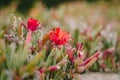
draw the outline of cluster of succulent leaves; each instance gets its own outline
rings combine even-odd
[[[66,53],[66,48],[64,45],[60,47],[56,46],[57,45],[51,46],[51,41],[46,37],[49,35],[43,34],[43,29],[39,29],[31,33],[27,30],[24,25],[20,25],[23,24],[24,21],[23,21],[19,18],[17,18],[13,15],[12,14],[8,20],[7,24],[6,24],[0,28],[0,80],[27,80],[31,79],[43,80],[51,80],[49,79],[58,80],[72,80],[78,78],[75,74],[78,73],[80,73],[92,66],[92,65],[97,59],[98,55],[93,57],[90,57],[85,63],[83,59],[79,58],[75,60],[76,62],[76,64],[75,64],[71,61],[67,52]],[[77,53],[75,50],[74,55],[70,53],[70,56],[78,58],[77,57]],[[80,64],[84,63],[84,65],[80,67],[79,66],[76,66]],[[77,69],[78,67],[79,67],[78,72]],[[36,22],[36,20],[33,21]],[[32,25],[34,25],[33,23]],[[72,49],[74,49],[73,47]],[[70,50],[71,52],[71,49]]]
[[[74,38],[76,42],[73,43],[76,43],[80,41],[84,43],[84,50],[85,50],[87,54],[85,55],[88,57],[92,55],[94,55],[92,54],[98,50],[102,51],[102,52],[99,58],[95,64],[91,67],[90,71],[97,71],[112,72],[119,72],[120,70],[119,65],[120,67],[120,46],[119,42],[120,44],[119,37],[119,28],[116,27],[111,24],[113,23],[109,23],[105,26],[107,27],[94,26],[96,27],[87,27],[86,30],[85,30],[82,32],[79,31],[79,29],[76,29],[74,32]],[[111,39],[110,37],[111,34]],[[103,32],[104,30],[104,34]]]

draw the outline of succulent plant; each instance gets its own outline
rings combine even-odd
[[[43,30],[39,21],[33,18],[29,18],[27,22],[27,26],[23,21],[18,21],[16,17],[14,16],[15,20],[12,20],[8,27],[1,29],[2,37],[0,37],[0,46],[1,44],[0,51],[0,79],[3,80],[27,80],[31,79],[44,80],[70,80],[77,79],[76,74],[80,73],[88,69],[95,63],[98,58],[100,53],[102,52],[98,51],[90,57],[88,58],[85,57],[83,49],[83,43],[78,43],[74,46],[73,47],[71,41],[73,40],[70,34],[70,33],[67,32],[61,29],[60,27],[54,28],[47,32],[43,34]],[[10,24],[13,23],[15,24]]]

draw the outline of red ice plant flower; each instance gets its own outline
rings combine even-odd
[[[49,37],[52,42],[56,45],[64,45],[68,43],[68,42],[71,38],[69,33],[64,31],[65,30],[61,30],[61,28],[57,27],[59,28],[55,28],[53,29],[49,32],[50,34],[50,36]]]
[[[37,28],[38,30],[38,27],[40,23],[39,21],[33,18],[29,18],[27,22],[27,28],[28,30],[34,32]]]

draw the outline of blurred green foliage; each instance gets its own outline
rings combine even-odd
[[[10,3],[13,1],[11,0],[0,0],[0,7],[2,7],[10,5]]]
[[[29,11],[33,6],[36,0],[20,0],[19,4],[17,8],[17,11],[23,14],[30,12]]]
[[[53,0],[42,0],[43,4],[45,4],[46,7],[49,8],[55,7],[62,3],[74,1],[77,1],[75,0],[55,0],[57,1]]]
[[[0,0],[0,6],[1,8],[7,6],[8,6],[13,2],[17,2],[18,3],[17,7],[17,11],[23,14],[25,14],[29,12],[29,11],[33,6],[36,1],[40,1],[38,0]],[[89,3],[95,2],[99,2],[102,0],[40,0],[46,7],[50,9],[51,8],[55,8],[61,4],[64,3],[66,3],[78,1],[80,2],[85,1]],[[116,2],[113,0],[103,0],[101,1],[112,2]]]

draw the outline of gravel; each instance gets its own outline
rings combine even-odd
[[[85,74],[81,74],[80,76],[80,80],[120,80],[120,74],[116,73],[87,73]]]

